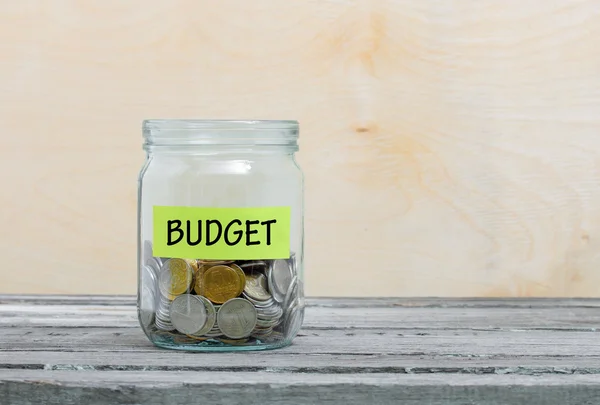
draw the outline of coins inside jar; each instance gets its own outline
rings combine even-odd
[[[143,296],[141,303],[143,323],[160,339],[171,337],[173,344],[202,345],[222,344],[227,345],[250,345],[276,343],[288,335],[287,327],[297,328],[301,303],[297,298],[299,281],[295,265],[291,266],[293,255],[287,260],[215,260],[167,258],[157,258],[145,255],[141,271]]]

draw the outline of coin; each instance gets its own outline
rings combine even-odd
[[[211,331],[215,327],[216,323],[216,317],[217,313],[212,303],[206,298],[202,296],[196,296],[196,298],[202,302],[204,306],[207,316],[206,321],[202,328],[193,334],[200,336],[205,334]]]
[[[236,297],[240,288],[241,281],[236,271],[230,267],[223,265],[218,265],[208,269],[203,277],[204,289],[204,295],[210,300],[215,303],[224,303],[230,299]]]
[[[154,321],[154,315],[157,307],[156,290],[156,280],[153,271],[147,266],[142,267],[142,277],[139,298],[139,312],[141,321],[144,326],[151,325]]]
[[[155,324],[158,329],[165,331],[171,331],[175,330],[174,326],[172,324],[164,322],[157,318]]]
[[[152,248],[153,250],[152,243],[152,242],[146,239],[143,243],[142,249],[141,262],[145,264],[147,264],[150,259],[153,259],[153,255]]]
[[[241,264],[240,266],[243,270],[247,272],[266,271],[267,267],[267,264],[263,261],[251,261],[253,262],[249,262]]]
[[[204,336],[211,337],[215,337],[222,336],[223,334],[220,329],[216,320],[211,330],[203,334]],[[217,312],[217,316],[218,318],[218,314]]]
[[[145,265],[142,266],[140,278],[141,278],[141,289],[146,288],[154,293],[156,289],[157,281],[157,277],[154,271],[150,266]],[[154,306],[151,307],[154,309]]]
[[[162,267],[159,278],[159,287],[162,294],[167,297],[172,298],[188,291],[193,280],[193,273],[189,264],[183,259],[172,258],[165,262]]]
[[[159,276],[162,265],[156,258],[152,257],[150,257],[145,261],[145,265],[149,267],[154,273],[157,279]]]
[[[254,299],[245,292],[241,295],[255,305],[255,307],[259,308],[262,307],[267,307],[272,305],[277,302],[275,301],[271,298],[268,299],[263,301]]]
[[[237,265],[235,264],[231,264],[230,267],[237,273],[239,278],[240,278],[240,287],[236,295],[237,296],[239,296],[244,290],[246,282],[246,279],[244,271]]]
[[[207,319],[207,315],[204,303],[196,296],[189,294],[183,294],[175,298],[171,304],[170,311],[171,322],[176,329],[183,334],[195,334],[203,328]]]
[[[203,278],[204,272],[200,270],[195,274],[194,281],[194,292],[200,296],[204,296],[205,295],[204,290],[204,276]],[[200,269],[204,268],[200,265]]]
[[[292,270],[292,272],[295,276],[297,273],[297,258],[295,253],[291,253],[290,256],[291,257],[287,260]]]
[[[257,318],[256,324],[255,326],[267,327],[271,327],[275,326],[278,322],[278,320],[277,319],[273,320],[265,320]]]
[[[257,307],[257,311],[259,318],[278,318],[282,316],[283,312],[283,311],[282,307],[278,304],[267,307]]]
[[[196,273],[198,270],[198,263],[196,259],[184,259],[190,266],[191,267],[193,272]]]
[[[169,299],[161,295],[158,301],[157,311],[156,312],[158,317],[162,317],[164,319],[170,319],[169,310],[169,309],[171,302]]]
[[[267,289],[267,282],[266,278],[263,274],[257,273],[252,274],[246,274],[246,283],[244,291],[248,296],[255,300],[262,301],[272,298]]]
[[[209,338],[204,336],[187,335],[185,335],[189,338],[198,341],[205,341]]]
[[[144,296],[142,298],[140,306],[138,309],[139,319],[143,326],[146,327],[150,326],[154,321],[154,309],[152,309],[155,300],[154,296],[154,292],[150,291],[143,291]]]
[[[301,327],[303,321],[304,313],[303,308],[298,305],[296,305],[291,308],[286,318],[284,329],[286,337],[290,339],[297,334]]]
[[[169,316],[168,306],[165,307],[162,301],[161,302],[155,316],[155,324],[158,329],[165,331],[171,331],[176,329],[172,324],[170,320],[170,314]]]
[[[264,338],[270,336],[273,331],[273,327],[269,327],[267,328],[255,328],[252,333],[251,336],[260,338]]]
[[[246,339],[220,339],[221,342],[232,345],[240,345],[246,343],[248,340],[248,338],[244,338]]]
[[[278,259],[274,261],[270,269],[269,276],[269,286],[274,299],[279,302],[283,302],[291,283],[293,277],[294,277],[292,269],[287,261]]]
[[[224,303],[221,307],[217,315],[218,323],[220,329],[224,335],[232,339],[238,339],[247,337],[250,335],[256,324],[257,318],[257,313],[255,307],[249,301],[242,298],[233,298]]]
[[[285,313],[289,312],[289,310],[295,303],[298,297],[298,279],[295,275],[292,280],[289,288],[285,297],[282,305]]]
[[[205,264],[213,266],[216,265],[222,265],[229,264],[235,262],[232,260],[210,260],[198,259],[198,263],[201,264]]]

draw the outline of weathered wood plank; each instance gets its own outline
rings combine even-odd
[[[515,356],[600,356],[600,334],[588,332],[569,332],[523,331],[508,332],[486,331],[449,331],[413,329],[400,333],[383,329],[356,330],[352,332],[336,329],[331,330],[301,331],[292,346],[263,354],[256,354],[260,357],[267,356],[271,353],[306,354],[318,353],[337,354],[362,354],[460,356],[464,357]],[[5,329],[0,337],[0,358],[7,352],[40,351],[56,350],[77,352],[82,351],[137,352],[144,351],[170,362],[181,355],[153,347],[140,330],[133,328],[110,328],[21,328]]]
[[[309,329],[338,328],[369,328],[408,329],[416,328],[437,329],[462,329],[467,328],[490,329],[526,329],[595,330],[600,328],[600,311],[594,307],[540,307],[536,308],[520,307],[515,308],[497,307],[480,308],[476,307],[456,308],[432,307],[385,307],[375,306],[341,307],[309,306],[306,310],[304,328]],[[45,306],[21,304],[2,304],[0,308],[0,326],[13,327],[30,325],[55,327],[66,326],[105,326],[138,327],[137,315],[133,305],[122,305],[106,307],[91,305],[59,305]]]
[[[102,372],[98,371],[45,371],[31,370],[21,371],[17,377],[10,370],[0,370],[0,400],[2,404],[25,404],[42,403],[50,405],[68,405],[141,404],[208,403],[216,405],[275,404],[291,405],[306,404],[367,404],[439,405],[458,404],[496,405],[522,405],[534,403],[547,405],[594,404],[600,394],[600,375],[538,376],[487,375],[480,376],[464,375],[427,375],[379,374],[346,375],[340,374],[311,374],[254,372],[180,372],[176,373],[127,371]]]
[[[154,371],[177,372],[185,371],[256,372],[274,372],[332,374],[383,373],[422,374],[460,374],[537,375],[600,374],[600,356],[512,356],[508,355],[496,356],[471,356],[420,354],[416,355],[364,354],[291,353],[286,351],[253,355],[223,354],[206,353],[201,355],[193,355],[169,352],[165,353],[134,351],[118,354],[114,351],[56,351],[21,351],[0,353],[0,369],[10,369],[16,373],[20,370],[38,370],[57,371],[61,370],[84,371]]]
[[[290,404],[316,403],[333,404],[475,404],[480,405],[563,404],[592,404],[600,395],[600,353],[598,300],[563,300],[554,307],[549,300],[448,300],[428,299],[308,299],[305,327],[291,346],[274,351],[239,353],[186,353],[155,348],[146,338],[137,323],[134,297],[3,297],[0,302],[0,404],[163,404],[201,401],[216,404],[267,403]]]
[[[600,307],[600,299],[592,298],[465,298],[448,297],[444,298],[427,297],[336,297],[306,297],[306,304],[311,307],[330,307],[339,308],[352,307],[356,308],[371,307],[433,307],[456,308],[467,307],[485,308],[489,307],[508,308],[520,307],[527,308],[536,308],[581,307],[596,308]],[[131,295],[33,295],[0,294],[0,304],[55,305],[82,305],[105,306],[136,305],[136,297]]]

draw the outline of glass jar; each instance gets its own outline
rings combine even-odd
[[[216,351],[272,349],[289,345],[301,326],[304,315],[303,260],[303,174],[295,160],[299,124],[294,121],[186,120],[147,120],[142,123],[146,160],[140,172],[138,186],[138,315],[141,326],[152,343],[159,347],[195,351]]]

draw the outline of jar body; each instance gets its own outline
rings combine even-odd
[[[165,348],[200,351],[258,350],[288,346],[300,328],[304,317],[303,230],[303,175],[294,158],[294,151],[284,147],[268,148],[250,143],[241,147],[223,146],[219,141],[221,134],[213,131],[210,136],[212,143],[197,145],[165,145],[147,148],[147,159],[140,173],[138,195],[138,308],[139,321],[146,335],[155,345]],[[244,133],[245,141],[261,135],[261,128],[251,128]],[[191,129],[185,134],[190,138],[203,131]]]

